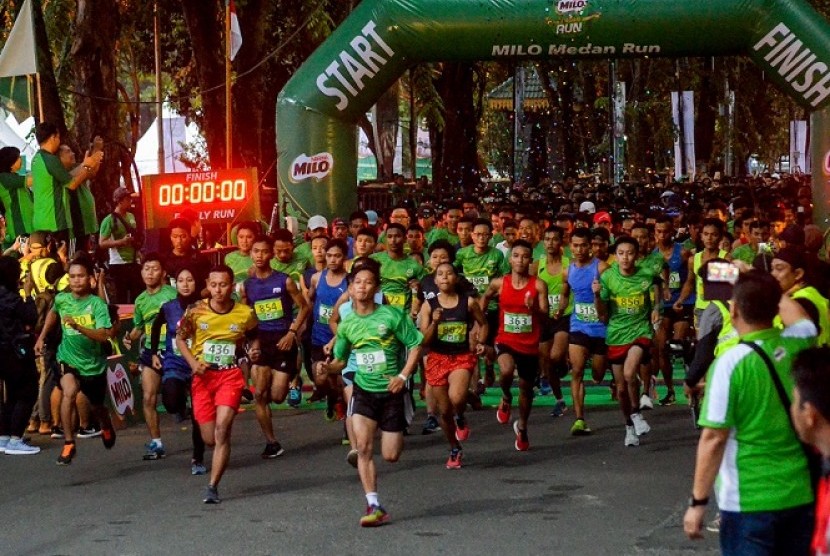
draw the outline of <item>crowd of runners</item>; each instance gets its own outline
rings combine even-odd
[[[301,406],[304,376],[310,401],[325,402],[325,419],[342,421],[348,462],[357,468],[368,504],[361,526],[379,526],[390,519],[378,495],[374,442],[380,429],[380,455],[391,463],[401,457],[405,435],[412,432],[416,398],[424,399],[427,415],[421,433],[442,432],[448,444],[447,469],[462,468],[466,443],[474,437],[465,412],[482,407],[481,396],[491,387],[502,394],[493,418],[504,425],[513,450],[528,451],[533,443],[528,420],[536,396],[554,396],[550,418],[570,419],[570,435],[591,435],[585,386],[602,384],[621,409],[620,442],[637,447],[651,429],[643,411],[676,403],[680,386],[694,406],[704,393],[704,377],[714,359],[739,341],[728,303],[740,275],[770,274],[780,290],[802,303],[777,323],[780,328],[808,315],[820,346],[830,343],[827,264],[822,259],[823,231],[809,224],[811,204],[803,182],[765,177],[752,182],[651,185],[616,189],[571,181],[549,185],[547,189],[485,190],[477,197],[436,205],[403,203],[386,212],[360,211],[330,220],[312,215],[303,233],[291,227],[269,230],[260,222],[238,222],[233,231],[235,249],[216,265],[192,247],[195,222],[179,218],[167,229],[172,247],[167,254],[145,253],[139,264],[144,290],[134,300],[132,328],[119,334],[117,317],[100,296],[104,280],[87,254],[80,252],[64,264],[28,265],[23,271],[23,299],[42,299],[35,293],[52,291],[52,299],[40,304],[34,352],[44,363],[40,399],[57,399],[61,408],[29,429],[65,439],[57,464],[69,465],[77,455],[75,436],[100,436],[107,449],[115,445],[115,432],[106,407],[105,357],[140,341],[139,369],[148,437],[144,459],[159,460],[166,456],[157,404],[160,400],[171,420],[193,421],[192,475],[210,474],[202,501],[219,504],[219,483],[230,459],[233,422],[242,403],[253,403],[264,440],[263,458],[272,460],[285,452],[273,425],[272,404]],[[40,450],[15,431],[0,438],[0,449],[11,456]],[[46,248],[47,238],[33,233],[28,248]],[[662,398],[655,393],[658,377],[665,388]],[[685,376],[675,377],[675,368],[686,368]]]

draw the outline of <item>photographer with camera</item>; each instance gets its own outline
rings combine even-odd
[[[144,286],[140,276],[140,268],[137,262],[137,252],[143,242],[141,235],[138,231],[135,216],[129,211],[132,203],[131,193],[123,186],[116,189],[113,194],[114,210],[101,221],[99,246],[109,251],[109,275],[116,286],[116,290],[112,297],[112,302],[118,304],[131,304],[143,290]]]
[[[9,354],[0,368],[0,377],[5,385],[6,400],[0,420],[0,453],[11,455],[26,455],[40,453],[40,447],[30,445],[22,438],[38,393],[38,372],[36,368],[33,346],[34,340],[27,330],[35,325],[37,320],[37,309],[31,296],[32,284],[31,276],[28,276],[23,285],[26,296],[22,299],[19,293],[20,273],[20,264],[14,257],[2,256],[0,260],[0,351]]]

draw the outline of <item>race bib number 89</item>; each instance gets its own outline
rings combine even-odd
[[[385,353],[381,350],[375,351],[359,351],[355,353],[358,370],[365,373],[383,373],[386,368],[386,360]]]

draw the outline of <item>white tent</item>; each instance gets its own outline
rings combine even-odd
[[[200,134],[198,127],[195,123],[186,124],[185,118],[177,113],[173,108],[165,103],[163,111],[164,161],[165,172],[185,172],[190,169],[179,159],[185,150],[184,145],[189,144],[196,140]],[[140,175],[158,174],[159,167],[158,160],[158,122],[156,118],[147,131],[138,141],[135,156],[135,161]]]
[[[38,151],[39,147],[33,135],[28,140],[24,138],[30,134],[34,125],[34,120],[32,116],[19,125],[12,113],[6,113],[5,119],[0,119],[0,147],[11,146],[19,149],[26,162],[27,169],[29,168],[34,154]]]

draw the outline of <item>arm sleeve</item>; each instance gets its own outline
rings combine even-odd
[[[108,307],[106,303],[99,298],[95,298],[100,302],[95,302],[94,314],[96,324],[98,324],[97,328],[102,329],[108,329],[113,326]]]
[[[396,329],[396,337],[409,349],[411,349],[421,345],[423,341],[423,336],[416,328],[413,322],[410,318],[403,317],[398,319],[398,323]]]
[[[333,350],[334,358],[343,361],[347,361],[351,351],[351,344],[345,336],[343,322],[338,328],[335,344]]]
[[[150,349],[152,353],[157,353],[159,350],[159,345],[161,333],[161,329],[165,323],[164,307],[161,308],[152,324],[150,342]]]
[[[112,233],[112,216],[108,214],[101,223],[99,233],[100,238],[106,238],[111,237]]]
[[[44,156],[43,160],[47,169],[57,184],[64,186],[70,183],[73,179],[69,172],[62,165],[59,158],[55,156]]]

